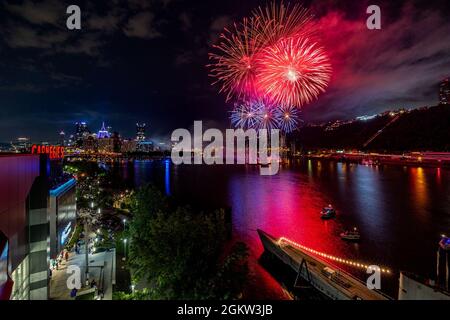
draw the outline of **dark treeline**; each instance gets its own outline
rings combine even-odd
[[[331,124],[322,126],[304,126],[292,139],[295,143],[298,150],[314,150],[323,148],[328,149],[355,149],[368,151],[389,152],[430,151],[445,151],[450,152],[450,106],[443,105],[434,107],[418,109],[399,114],[399,118],[387,127],[386,126],[395,117],[388,113],[366,121],[355,121],[337,126],[331,127]],[[381,133],[381,134],[366,146],[363,145],[380,130],[386,127]]]

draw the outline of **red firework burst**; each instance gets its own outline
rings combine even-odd
[[[316,38],[311,13],[300,5],[289,6],[273,3],[263,9],[259,8],[253,12],[251,18],[245,19],[240,24],[234,24],[233,30],[226,29],[220,37],[220,43],[214,47],[217,51],[209,54],[211,62],[208,66],[211,70],[210,75],[216,79],[214,84],[221,84],[220,92],[225,92],[227,101],[233,98],[244,101],[269,98],[273,103],[300,107],[316,98],[318,94],[324,91],[330,79],[331,67],[327,57],[322,47],[315,42]]]
[[[314,34],[315,30],[312,26],[312,16],[309,10],[298,4],[292,5],[277,4],[275,1],[268,5],[264,9],[260,7],[253,12],[252,17],[254,24],[255,32],[260,40],[265,46],[269,46],[274,45],[279,39],[302,35],[306,37]]]
[[[211,76],[217,79],[213,84],[220,83],[221,87],[220,92],[224,92],[227,97],[227,101],[233,97],[240,98],[245,98],[249,96],[255,95],[256,62],[254,57],[260,46],[258,42],[258,38],[255,34],[255,21],[252,19],[244,19],[241,24],[234,24],[234,28],[231,32],[228,28],[220,36],[220,44],[213,47],[217,49],[218,53],[210,53],[209,58],[213,62],[207,66],[211,69],[210,77]]]
[[[274,45],[267,48],[263,49],[258,59],[259,67],[257,80],[260,90],[270,98],[274,103],[284,105],[293,105],[300,107],[316,99],[319,94],[325,91],[331,76],[331,66],[328,58],[323,48],[311,38],[298,36],[299,37],[282,38]]]

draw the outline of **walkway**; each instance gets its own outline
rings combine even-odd
[[[103,275],[104,300],[112,300],[113,286],[115,283],[115,273],[116,269],[115,258],[115,250],[111,250],[110,252],[102,252],[94,254],[89,254],[89,280],[95,279],[98,286],[100,285],[101,278]],[[67,286],[67,280],[70,275],[66,273],[68,266],[75,265],[79,267],[81,271],[82,285],[84,284],[85,268],[85,252],[83,247],[80,253],[76,255],[74,252],[70,252],[68,261],[63,261],[57,270],[53,270],[50,282],[50,300],[71,300],[70,291]]]

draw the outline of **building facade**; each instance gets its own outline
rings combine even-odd
[[[145,135],[146,133],[146,124],[144,123],[137,123],[136,126],[136,141],[145,141],[146,137]]]
[[[63,247],[71,233],[71,226],[75,224],[76,212],[75,192],[76,184],[74,180],[62,175],[62,168],[59,161],[55,160],[50,161],[47,155],[30,155],[23,154],[19,155],[0,155],[0,299],[29,300],[44,300],[48,298],[49,290],[49,273],[50,259],[56,255]]]
[[[70,236],[75,228],[76,220],[76,183],[75,179],[71,179],[66,182],[54,188],[49,191],[49,200],[48,213],[50,225],[50,258],[55,259],[63,251],[65,246],[70,238]]]
[[[75,143],[79,146],[81,146],[83,142],[83,141],[90,133],[86,122],[77,122],[75,125]]]

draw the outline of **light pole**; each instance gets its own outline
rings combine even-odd
[[[127,241],[126,237],[123,241],[124,243],[124,258],[126,261],[127,249],[126,247]]]
[[[84,222],[85,244],[85,263],[86,267],[85,272],[85,280],[87,284],[89,280],[89,231],[90,233],[89,224],[91,218],[92,220],[94,204],[92,201],[89,206],[89,208],[80,210],[80,212],[79,213]]]
[[[89,239],[88,220],[89,219],[85,218],[84,221],[85,242],[85,262],[86,266],[85,277],[85,282],[87,283],[89,280],[89,256],[88,258],[89,252],[88,245]]]
[[[124,231],[126,227],[126,219],[123,219]]]

